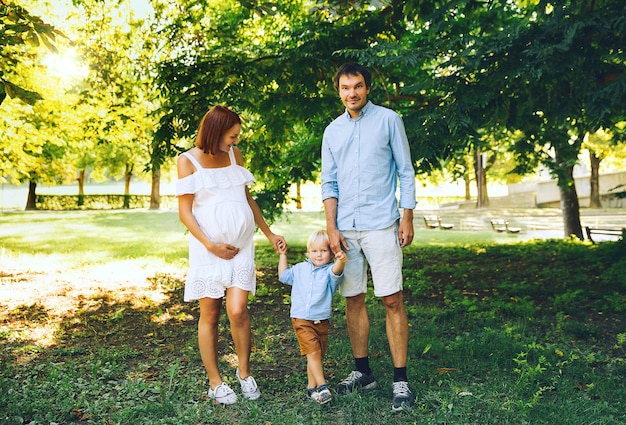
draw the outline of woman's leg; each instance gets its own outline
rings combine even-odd
[[[249,292],[236,287],[227,288],[226,301],[226,308],[230,323],[232,336],[238,360],[240,377],[244,379],[251,375],[250,366],[251,340],[251,334],[250,321],[248,313],[248,296]]]
[[[200,312],[200,317],[198,323],[198,343],[202,361],[208,376],[209,381],[211,388],[215,388],[222,383],[222,381],[218,366],[218,325],[221,307],[222,299],[203,298],[199,300]]]

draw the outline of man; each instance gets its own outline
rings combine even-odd
[[[336,253],[345,247],[348,260],[344,270],[344,280],[339,287],[341,293],[346,299],[346,320],[355,362],[355,370],[336,387],[339,394],[351,392],[358,388],[369,389],[378,385],[369,366],[368,343],[370,326],[365,301],[367,289],[367,265],[371,271],[375,295],[381,298],[386,310],[386,331],[394,368],[392,409],[399,410],[414,405],[414,397],[409,388],[406,367],[408,343],[408,322],[403,302],[402,287],[402,248],[411,244],[414,235],[413,212],[415,205],[415,175],[403,122],[399,115],[391,110],[374,104],[366,99],[371,90],[371,75],[365,67],[357,64],[343,64],[335,74],[334,84],[346,109],[345,113],[334,120],[325,130],[322,143],[322,194],[331,249]],[[398,180],[400,187],[399,207],[404,211],[400,216],[396,191]]]

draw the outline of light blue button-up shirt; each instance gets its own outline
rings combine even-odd
[[[415,192],[415,172],[412,164],[407,137],[402,119],[397,113],[387,108],[376,105],[368,101],[357,118],[353,119],[347,111],[332,122],[325,130],[322,143],[322,199],[337,198],[337,226],[339,230],[377,230],[387,228],[400,218],[396,192],[398,181],[400,188],[399,208],[414,209],[416,205]]]
[[[284,270],[279,277],[280,282],[292,286],[291,295],[291,304],[290,317],[295,318],[309,320],[325,320],[331,318],[331,313],[332,297],[343,277],[343,274],[337,275],[332,272],[333,262],[316,268],[308,258],[307,260],[296,264]]]

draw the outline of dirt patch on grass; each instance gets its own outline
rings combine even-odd
[[[24,260],[23,256],[19,262],[2,262],[0,270],[0,358],[23,365],[33,361],[41,362],[45,357],[78,356],[102,350],[110,350],[126,356],[128,363],[139,362],[153,357],[156,349],[161,357],[200,359],[197,349],[197,321],[199,314],[197,302],[183,302],[184,271],[136,261],[113,262],[105,265],[71,266],[54,259],[43,262],[39,259]],[[253,329],[262,329],[263,339],[254,341],[254,357],[262,359],[267,356],[268,362],[259,361],[256,366],[259,372],[280,378],[300,360],[289,319],[289,307],[284,301],[284,296],[289,290],[277,285],[273,270],[258,270],[257,285],[270,288],[250,302],[250,313]],[[220,328],[220,343],[226,362],[233,351],[229,332]],[[228,322],[223,308],[221,322],[226,328]],[[271,329],[271,337],[265,338],[266,332]]]
[[[20,256],[8,259],[4,257],[0,263],[0,323],[3,331],[0,343],[13,346],[19,364],[27,361],[34,354],[44,352],[52,348],[74,345],[93,345],[93,337],[113,337],[116,323],[122,322],[121,318],[132,319],[133,312],[150,315],[150,309],[168,303],[172,297],[154,278],[167,272],[171,282],[182,281],[181,273],[171,269],[164,270],[145,262],[133,260],[113,262],[103,265],[68,265],[59,257]],[[134,335],[134,330],[124,329],[124,338],[132,340],[146,335]],[[84,331],[80,336],[89,340],[87,344],[75,340],[76,332],[81,327]],[[128,320],[132,323],[141,323],[141,320]]]

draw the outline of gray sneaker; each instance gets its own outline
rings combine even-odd
[[[415,398],[410,390],[406,381],[402,381],[398,382],[393,382],[393,402],[392,409],[395,411],[399,411],[404,409],[413,407]]]
[[[340,382],[336,388],[336,392],[339,394],[343,394],[350,393],[360,388],[365,389],[372,389],[376,387],[377,383],[374,377],[373,373],[366,375],[359,371],[352,371],[344,380]]]

